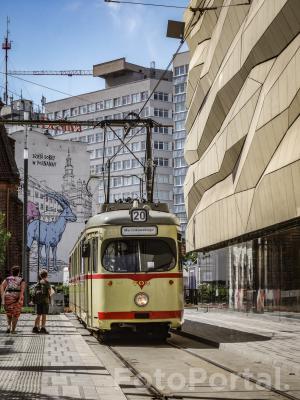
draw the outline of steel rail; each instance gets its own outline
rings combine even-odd
[[[167,343],[172,347],[176,348],[197,358],[208,363],[226,371],[250,382],[262,387],[283,397],[292,400],[299,400],[299,398],[289,394],[277,388],[272,385],[269,385],[245,374],[244,373],[240,373],[229,367],[223,365],[204,356],[197,354],[190,350],[177,345],[170,342],[170,340],[167,340]],[[194,340],[201,342],[202,341],[198,338],[196,336]],[[180,336],[177,332],[171,332],[174,334]]]
[[[147,381],[147,379],[141,375],[141,373],[129,362],[114,348],[111,346],[107,346],[108,349],[127,367],[134,375],[140,381],[153,397],[153,399],[162,400],[174,399],[174,397],[163,394],[158,388],[151,383]],[[176,398],[180,399],[183,397],[178,397]]]

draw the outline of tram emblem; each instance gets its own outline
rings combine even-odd
[[[150,285],[150,282],[148,281],[138,280],[140,281],[134,281],[134,284],[139,286],[141,290],[142,289],[144,289],[142,288],[146,285]]]

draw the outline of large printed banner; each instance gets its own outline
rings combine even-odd
[[[54,139],[36,131],[28,131],[28,196],[27,219],[28,226],[27,245],[30,252],[29,277],[31,282],[36,282],[39,270],[46,267],[51,282],[62,282],[67,279],[69,253],[83,228],[86,220],[92,215],[92,201],[86,187],[89,176],[89,153],[87,153],[85,144],[63,140]],[[22,184],[20,188],[20,198],[23,199],[23,166],[24,132],[16,132],[11,135],[16,141],[16,159],[22,180]]]

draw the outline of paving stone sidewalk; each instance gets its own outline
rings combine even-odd
[[[80,399],[122,400],[126,398],[116,382],[98,358],[93,353],[83,338],[65,315],[49,316],[48,328],[50,335],[35,334],[31,333],[35,316],[21,314],[16,335],[6,334],[5,315],[0,315],[0,400],[31,400],[35,399],[42,400],[63,400]]]
[[[258,316],[247,314],[228,312],[205,312],[194,309],[186,309],[184,315],[185,321],[183,326],[183,330],[188,333],[198,336],[206,340],[219,346],[220,349],[229,352],[238,354],[254,361],[285,368],[292,372],[300,373],[300,320],[288,318],[280,318],[267,315],[260,315]]]

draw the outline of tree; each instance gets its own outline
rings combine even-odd
[[[0,214],[0,267],[2,267],[5,260],[6,252],[6,246],[7,242],[11,236],[11,234],[6,230],[5,225],[5,214],[1,213]]]

